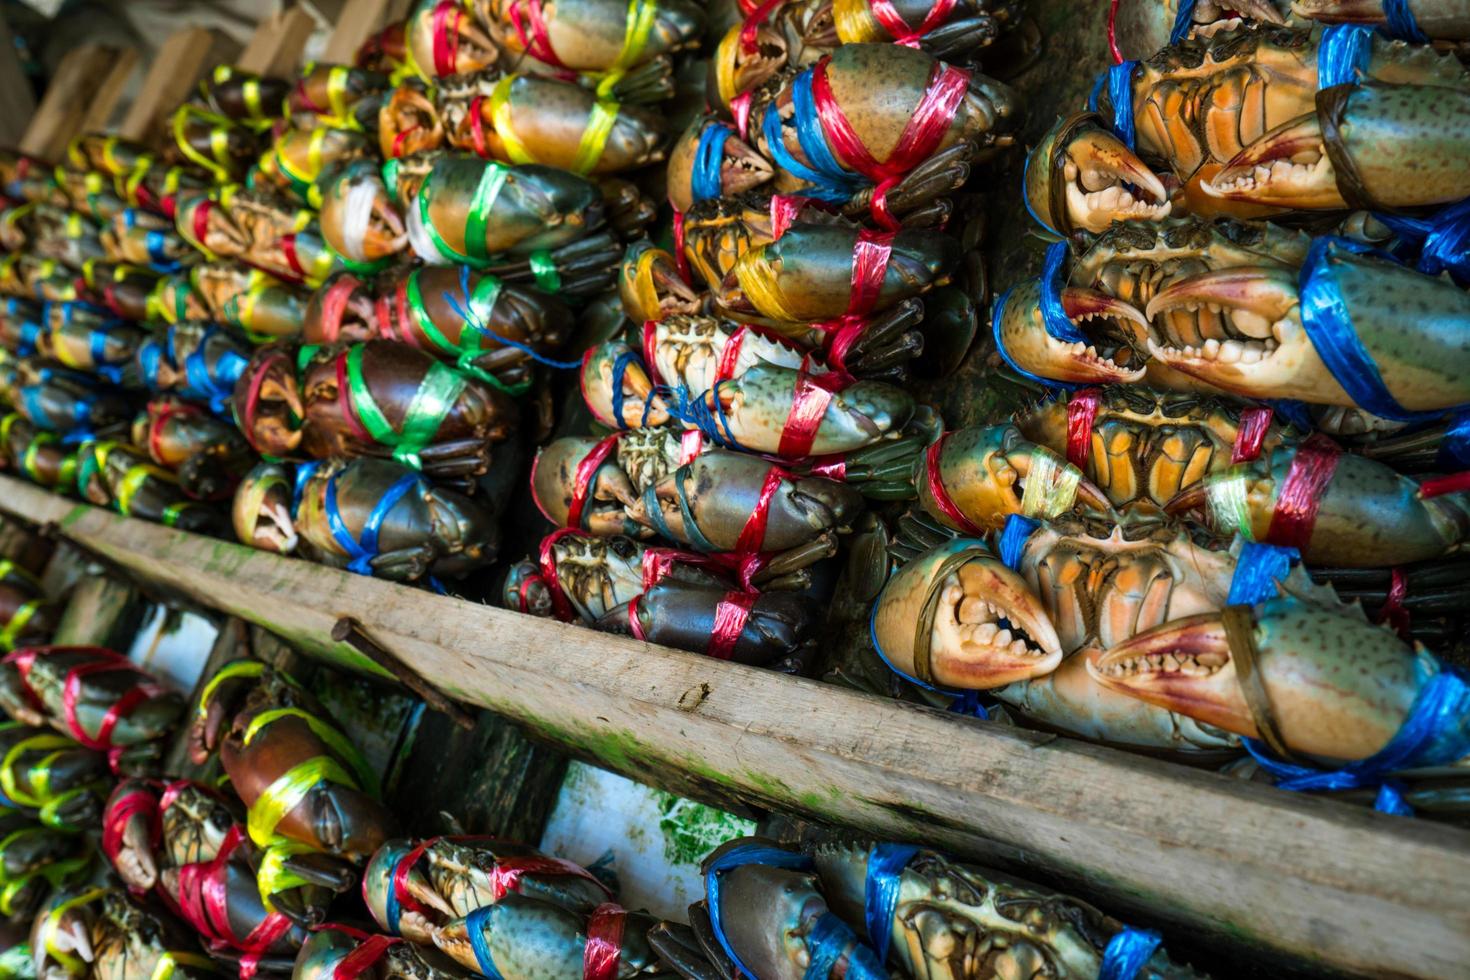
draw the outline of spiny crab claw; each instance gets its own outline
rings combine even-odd
[[[901,568],[888,583],[876,605],[872,636],[887,659],[901,672],[931,684],[967,690],[986,690],[1052,673],[1061,663],[1062,651],[1059,638],[1043,606],[1025,581],[974,539],[956,539],[927,552]],[[932,620],[925,616],[926,606],[932,606]],[[925,623],[932,623],[926,636],[922,630]]]
[[[1180,279],[1159,291],[1147,305],[1146,316],[1151,328],[1147,344],[1149,355],[1163,364],[1227,390],[1270,397],[1299,383],[1302,358],[1317,359],[1298,319],[1299,296],[1295,273],[1282,267],[1256,266],[1206,272]]]
[[[1245,147],[1201,187],[1207,195],[1226,200],[1300,210],[1373,209],[1427,206],[1459,200],[1470,194],[1470,142],[1470,92],[1442,86],[1367,83],[1332,86],[1317,93],[1315,111],[1282,124]]]
[[[675,257],[645,239],[634,242],[626,251],[620,271],[619,292],[625,312],[633,322],[660,321],[671,314],[693,314],[699,312],[701,295],[688,285],[679,274]]]
[[[1116,222],[1135,220],[1159,221],[1169,216],[1172,207],[1165,184],[1120,140],[1103,126],[1100,117],[1092,113],[1080,113],[1059,121],[1027,158],[1024,190],[1032,214],[1059,234],[1069,235],[1078,230],[1100,233]]]
[[[1062,308],[1073,326],[1088,339],[1084,341],[1065,341],[1048,332],[1041,309],[1041,279],[1020,283],[1005,298],[996,315],[998,340],[1007,357],[1026,372],[1048,379],[1085,384],[1128,384],[1142,381],[1147,366],[1136,350],[1148,340],[1148,321],[1134,306],[1096,290],[1077,287],[1063,288],[1060,293]]]
[[[1092,678],[1105,687],[1253,739],[1263,735],[1243,690],[1236,662],[1241,644],[1249,637],[1254,664],[1279,735],[1289,751],[1332,760],[1362,759],[1377,753],[1401,727],[1418,692],[1434,670],[1427,659],[1416,654],[1391,631],[1368,622],[1359,608],[1302,599],[1287,594],[1253,607],[1236,607],[1166,623],[1115,646],[1088,666]],[[1234,617],[1233,632],[1226,617]]]
[[[700,168],[709,166],[713,161],[701,158],[711,147],[718,145],[718,167],[719,197],[734,197],[759,187],[771,179],[774,172],[770,163],[735,132],[733,126],[716,119],[705,117],[696,120],[675,143],[669,153],[667,189],[670,201],[678,211],[687,211],[713,188],[700,186],[711,174],[699,175]]]

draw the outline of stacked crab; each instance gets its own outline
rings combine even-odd
[[[1018,20],[1007,5],[895,5],[792,2],[747,9],[716,46],[710,65],[709,113],[696,118],[670,150],[666,189],[675,212],[673,252],[637,241],[623,258],[619,286],[625,320],[622,334],[588,351],[581,364],[581,393],[597,427],[593,435],[562,437],[542,451],[532,471],[532,492],[541,511],[560,528],[541,543],[539,561],[516,566],[504,589],[505,604],[727,659],[797,670],[804,668],[821,624],[822,559],[833,556],[869,497],[911,495],[913,462],[934,425],[903,386],[914,373],[958,362],[973,335],[984,272],[946,227],[969,230],[952,197],[976,167],[1011,144],[1019,113],[1012,91],[973,68],[991,40]]]
[[[213,323],[191,287],[198,255],[174,229],[179,197],[208,184],[209,173],[196,162],[203,146],[217,149],[225,163],[240,159],[257,139],[244,123],[226,117],[259,103],[261,81],[219,71],[203,83],[197,102],[182,107],[173,127],[174,142],[158,153],[108,136],[84,135],[71,143],[63,164],[52,169],[29,157],[8,156],[0,165],[9,201],[3,218],[5,257],[0,286],[8,295],[0,319],[0,342],[11,356],[4,366],[4,394],[15,410],[3,420],[3,453],[17,472],[40,484],[130,514],[193,530],[218,533],[224,526],[222,514],[206,502],[227,499],[251,460],[248,446],[221,413],[248,346]]]
[[[300,306],[287,343],[258,350],[234,392],[236,417],[254,449],[277,460],[311,459],[290,480],[280,466],[266,465],[247,478],[236,497],[235,524],[241,540],[282,552],[303,547],[329,563],[401,579],[461,574],[494,560],[498,544],[497,519],[517,470],[518,402],[532,390],[544,401],[549,370],[576,366],[558,358],[571,339],[576,311],[613,284],[624,241],[652,218],[653,210],[621,173],[664,159],[664,121],[651,105],[673,94],[673,56],[694,44],[704,22],[699,8],[684,2],[633,4],[611,0],[547,7],[523,1],[467,4],[438,0],[419,4],[408,18],[365,46],[357,66],[314,66],[289,95],[290,122],[261,161],[255,182],[298,194],[318,209],[317,226],[335,270]],[[223,201],[211,240],[230,238]]]
[[[1037,724],[1111,742],[1209,759],[1253,757],[1237,770],[1294,789],[1328,790],[1393,811],[1463,819],[1455,777],[1432,771],[1470,755],[1470,697],[1462,673],[1409,641],[1432,641],[1446,651],[1463,636],[1466,566],[1443,561],[1470,533],[1466,441],[1470,364],[1460,339],[1470,321],[1464,229],[1470,172],[1463,167],[1470,75],[1414,28],[1412,44],[1362,25],[1286,22],[1276,3],[1237,6],[1268,21],[1214,20],[1215,5],[1182,3],[1172,41],[1144,62],[1121,61],[1099,79],[1090,109],[1059,121],[1028,157],[1023,194],[1033,215],[1054,238],[1039,278],[1013,286],[994,304],[994,341],[1008,375],[1047,393],[1038,406],[990,435],[998,450],[961,494],[920,484],[930,521],[909,520],[898,570],[872,612],[873,644],[898,673],[975,711],[982,700]],[[1114,7],[1124,48],[1128,26],[1172,16],[1163,3],[1139,1]],[[1061,501],[1033,481],[1038,450],[1071,489]],[[1345,4],[1295,4],[1293,17],[1351,20]],[[1320,583],[1370,603],[1380,626]]]
[[[181,715],[184,702],[116,652],[94,647],[43,646],[20,648],[0,659],[0,708],[9,718],[0,727],[0,920],[27,924],[53,895],[62,895],[94,873],[92,843],[86,835],[101,823],[106,796],[117,774],[152,771],[160,759],[161,744]]]

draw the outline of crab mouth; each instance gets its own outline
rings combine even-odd
[[[1169,216],[1172,206],[1164,184],[1121,140],[1100,129],[1090,129],[1067,146],[1064,168],[1066,205],[1072,225],[1098,234],[1115,222],[1134,220],[1159,221]]]
[[[968,689],[987,689],[1047,674],[1059,667],[1062,657],[1061,643],[1052,624],[1020,577],[992,560],[971,560],[944,580],[933,633],[933,648],[949,652],[935,666],[938,681]]]
[[[1299,300],[1288,270],[1265,267],[1240,267],[1203,273],[1181,279],[1160,290],[1149,302],[1145,313],[1150,325],[1148,352],[1167,365],[1187,372],[1226,366],[1260,365],[1272,360],[1282,348],[1295,342],[1302,331],[1295,312]]]
[[[1274,206],[1307,209],[1330,209],[1344,206],[1333,165],[1327,152],[1320,123],[1314,111],[1282,124],[1243,148],[1212,177],[1201,184],[1202,191],[1211,197]]]

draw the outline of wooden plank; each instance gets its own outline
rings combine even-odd
[[[365,41],[391,21],[390,14],[395,5],[392,0],[346,0],[337,19],[335,28],[328,40],[321,59],[325,63],[352,63],[358,50]]]
[[[83,133],[102,131],[107,129],[123,98],[127,93],[129,83],[140,61],[140,54],[137,49],[129,48],[116,53],[111,66],[103,80],[96,95],[88,108],[79,131]]]
[[[79,133],[89,107],[108,73],[108,69],[115,54],[112,49],[96,44],[83,44],[67,53],[59,65],[20,143],[21,151],[46,160],[57,160],[70,140]]]
[[[147,143],[162,127],[166,120],[187,97],[197,82],[217,61],[214,33],[204,27],[185,27],[170,35],[161,45],[145,77],[138,95],[129,109],[117,133],[124,138]]]
[[[237,66],[244,71],[264,76],[286,77],[296,72],[305,46],[316,25],[315,20],[308,11],[299,6],[277,12],[262,21],[237,61]]]
[[[1292,962],[1364,975],[1461,976],[1470,960],[1470,908],[1463,900],[1470,873],[1470,832],[1388,816],[1062,738],[1044,736],[448,598],[133,520],[66,500],[8,477],[0,477],[0,510],[37,522],[56,521],[61,533],[159,585],[265,626],[303,648],[320,652],[337,617],[351,614],[397,655],[465,702],[488,707],[601,764],[658,786],[680,772],[753,801],[886,837],[921,840],[1003,866],[1038,871],[1120,915]]]
[[[4,17],[0,14],[0,145],[13,146],[19,144],[37,107],[30,80],[26,77],[19,58],[13,35]]]

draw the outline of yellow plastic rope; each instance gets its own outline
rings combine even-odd
[[[265,665],[261,662],[244,660],[228,664],[216,673],[206,685],[201,695],[197,712],[198,719],[202,721],[207,718],[209,704],[217,688],[225,681],[238,677],[259,677],[264,673]]]
[[[332,757],[318,756],[295,766],[271,783],[247,810],[247,829],[252,841],[263,848],[270,842],[280,821],[305,798],[307,794],[321,782],[331,782],[357,789],[357,785],[347,771]]]
[[[1075,501],[1077,488],[1081,477],[1081,472],[1045,447],[1037,446],[1033,452],[1030,472],[1026,479],[1021,505],[1022,516],[1050,519],[1070,509]]]

